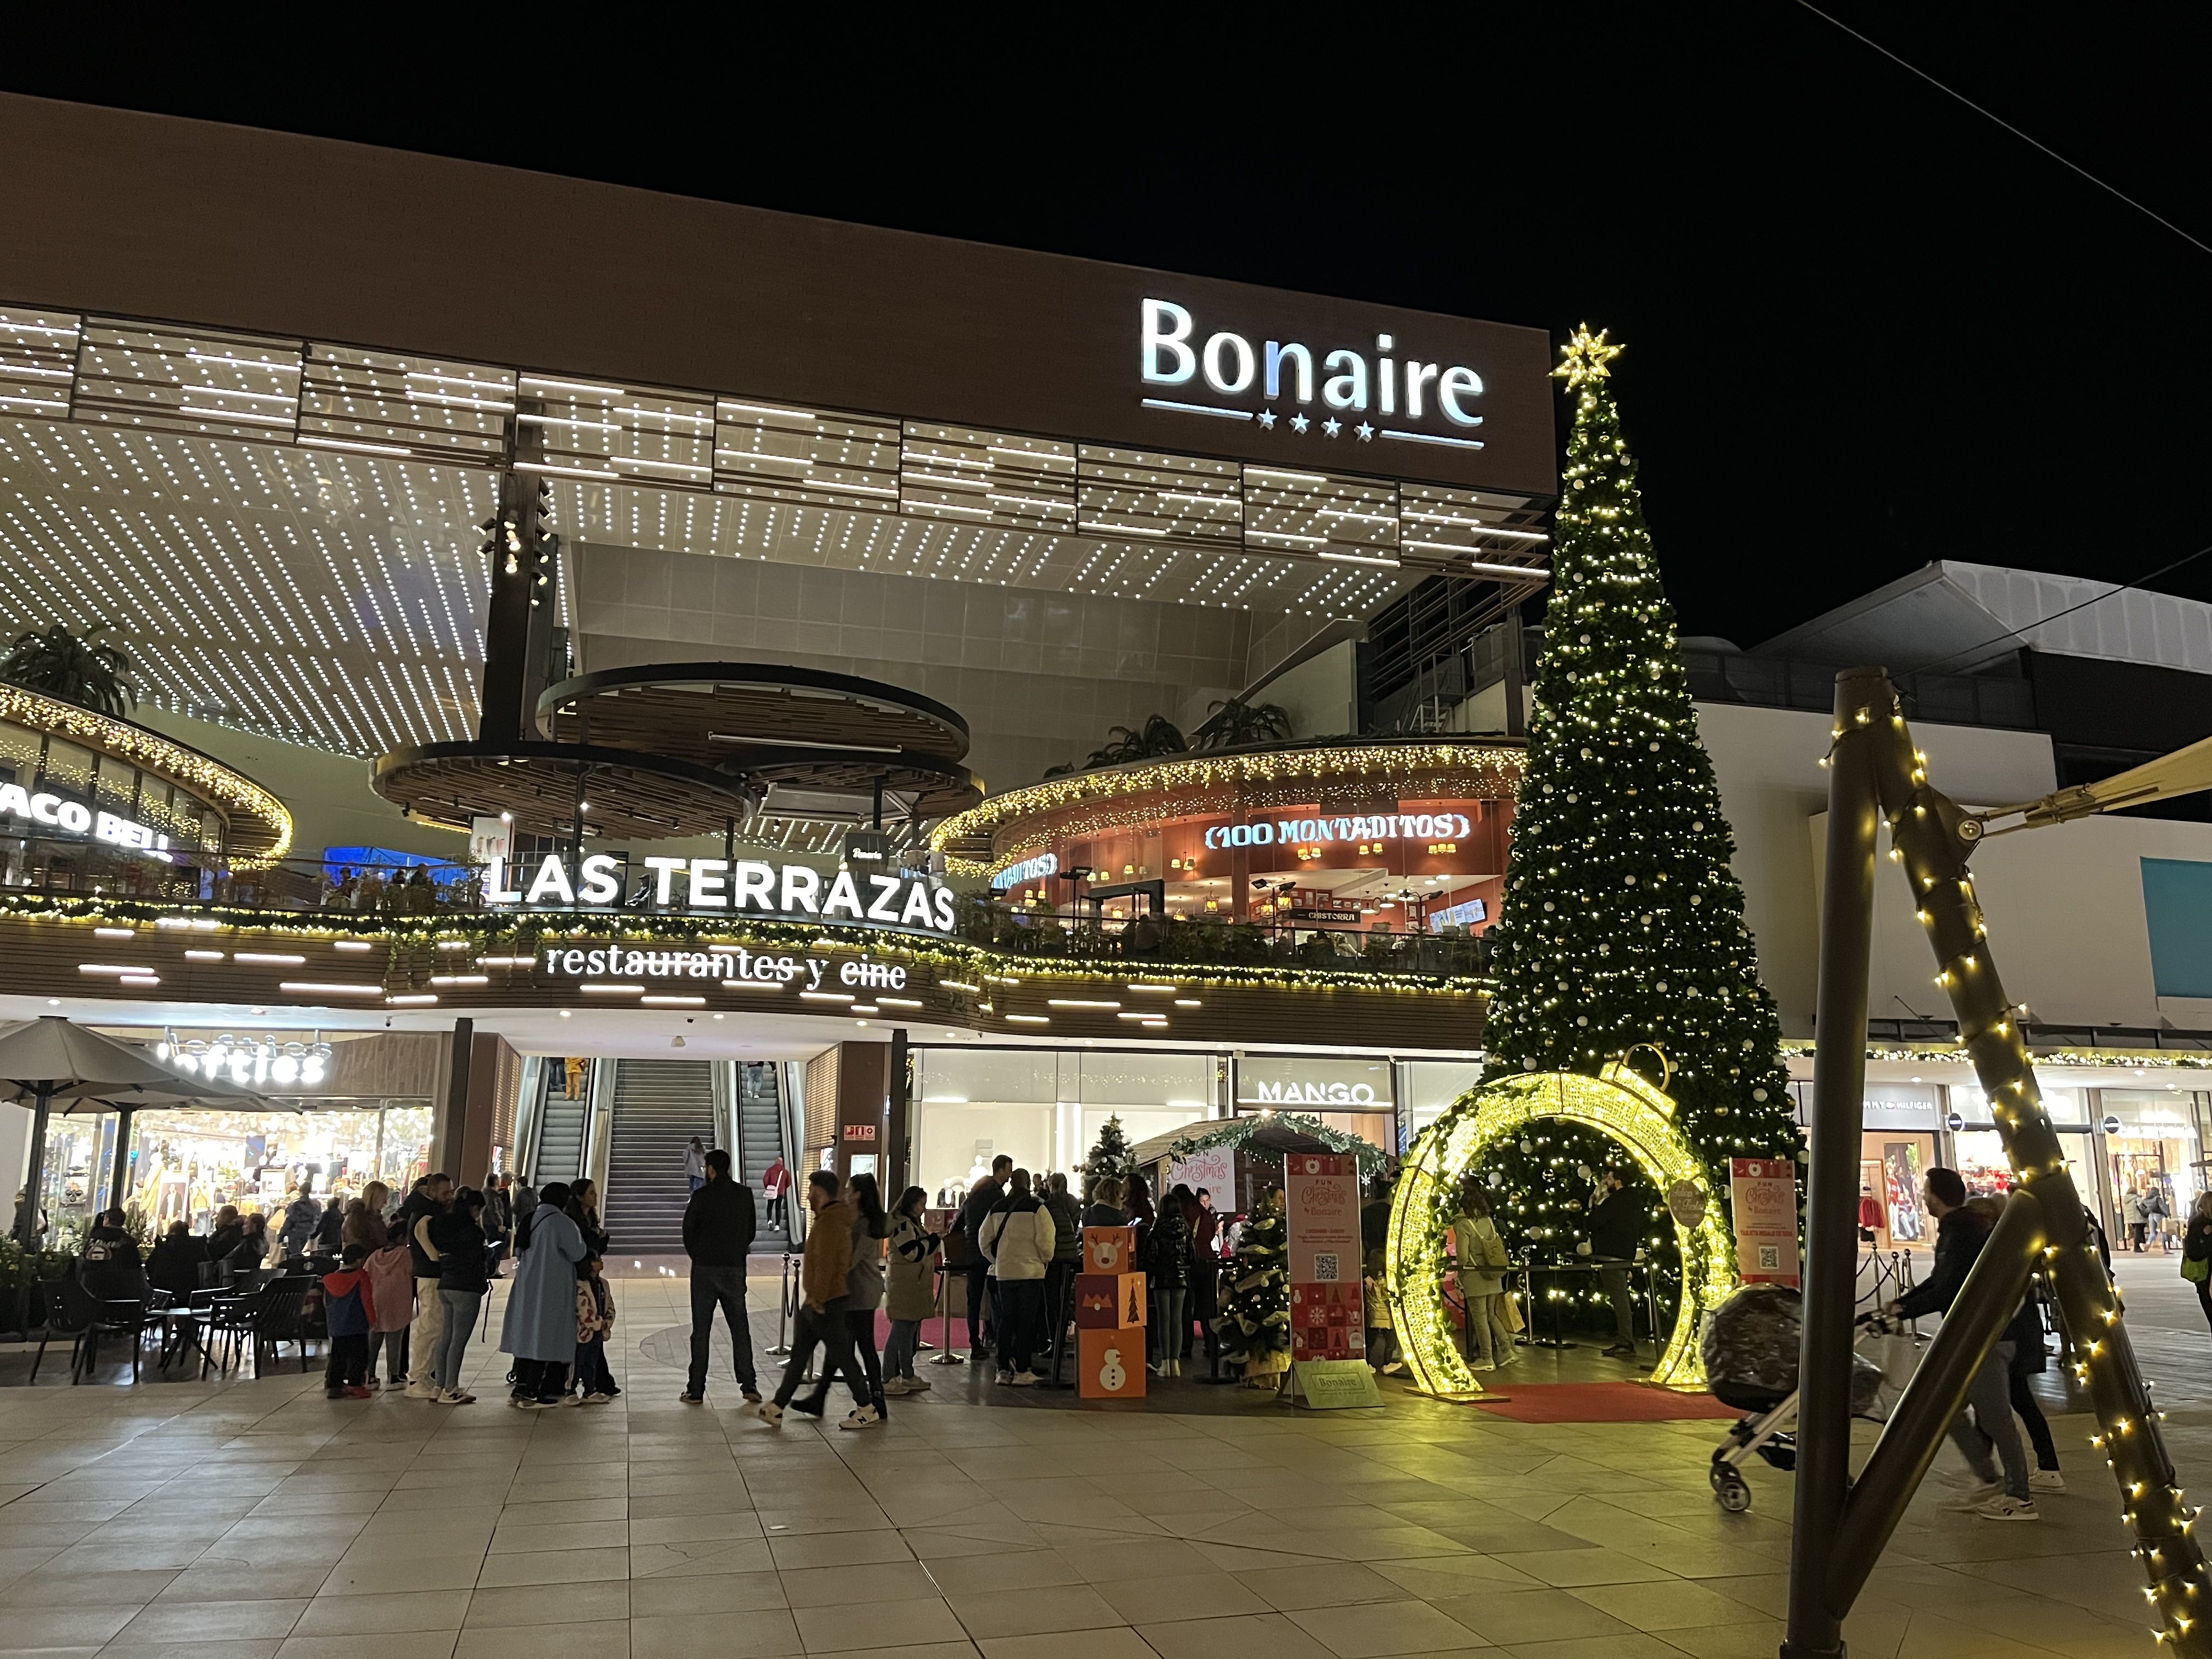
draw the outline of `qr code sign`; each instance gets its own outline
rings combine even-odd
[[[1336,1282],[1339,1279],[1339,1257],[1334,1254],[1316,1254],[1314,1259],[1314,1276],[1316,1282]]]
[[[1762,1271],[1779,1271],[1782,1266],[1781,1251],[1779,1245],[1764,1244],[1758,1248],[1759,1268]]]

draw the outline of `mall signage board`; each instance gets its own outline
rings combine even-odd
[[[128,849],[161,853],[168,851],[169,838],[145,824],[50,792],[30,792],[18,783],[0,784],[0,820],[5,820],[19,832],[38,837],[95,840]]]
[[[1348,1155],[1290,1153],[1285,1158],[1285,1204],[1288,1248],[1292,1361],[1354,1359],[1364,1357],[1364,1329],[1358,1159]]]
[[[1739,1274],[1744,1283],[1780,1283],[1795,1288],[1800,1283],[1796,1165],[1788,1159],[1732,1158],[1730,1164],[1730,1190]]]
[[[1322,1060],[1285,1056],[1238,1058],[1236,1066],[1236,1098],[1240,1107],[1300,1110],[1389,1111],[1395,1106],[1394,1067],[1387,1061]]]
[[[828,878],[808,865],[773,866],[760,860],[653,856],[643,859],[649,907],[654,913],[711,915],[750,913],[769,919],[826,925],[878,926],[950,935],[956,930],[952,890],[928,875],[885,874],[842,870]],[[531,868],[495,858],[487,863],[483,897],[492,908],[615,908],[624,900],[623,860],[611,854],[596,854],[579,858],[550,853]],[[684,883],[683,897],[675,895],[678,880]]]
[[[815,955],[757,951],[738,946],[675,948],[608,945],[544,947],[542,970],[549,976],[596,981],[641,979],[713,979],[732,988],[745,985],[798,986],[804,991],[848,989],[860,993],[907,990],[911,971],[906,964],[855,958],[836,960]]]
[[[1406,840],[1425,842],[1466,836],[1471,833],[1472,820],[1465,811],[1449,810],[1427,813],[1396,813],[1271,819],[1209,827],[1204,833],[1204,845],[1211,850],[1255,846],[1290,845],[1327,845],[1340,842],[1373,842]]]

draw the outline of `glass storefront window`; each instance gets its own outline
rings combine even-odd
[[[2117,1121],[2117,1132],[2105,1134],[2106,1173],[2112,1206],[2114,1245],[2135,1242],[2135,1226],[2125,1208],[2130,1196],[2154,1200],[2162,1215],[2147,1215],[2143,1225],[2144,1242],[2153,1243],[2177,1239],[2183,1221],[2203,1185],[2192,1095],[2176,1090],[2100,1091],[2098,1105],[2106,1125]]]
[[[1003,1154],[1038,1176],[1058,1170],[1074,1179],[1107,1118],[1117,1116],[1130,1146],[1209,1116],[1217,1060],[1212,1056],[1082,1051],[927,1048],[919,1051],[915,1111],[915,1181],[930,1193],[933,1202],[950,1202],[988,1173],[992,1159]]]
[[[1968,1128],[1953,1135],[1953,1159],[1970,1196],[2002,1195],[2010,1191],[2014,1184],[2014,1172],[1998,1133],[1993,1129]],[[2083,1133],[2060,1130],[2057,1135],[2063,1161],[2078,1192],[2086,1195],[2094,1191],[2088,1137]]]
[[[1403,1117],[1408,1146],[1462,1094],[1477,1085],[1484,1069],[1481,1062],[1414,1061],[1405,1065],[1406,1089]]]
[[[272,1114],[146,1111],[134,1119],[131,1206],[143,1212],[155,1229],[180,1219],[204,1234],[215,1211],[226,1204],[274,1214],[310,1173],[319,1196],[356,1196],[370,1180],[380,1180],[399,1194],[427,1170],[434,1114],[427,1104],[401,1102],[359,1109]]]

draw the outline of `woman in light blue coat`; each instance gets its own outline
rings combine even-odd
[[[568,1402],[567,1374],[577,1346],[576,1290],[578,1265],[586,1258],[586,1246],[580,1229],[566,1212],[571,1190],[566,1183],[554,1182],[543,1188],[513,1280],[503,1320],[501,1347],[515,1359],[515,1384],[512,1404],[524,1409],[542,1409]]]

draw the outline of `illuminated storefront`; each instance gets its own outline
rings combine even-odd
[[[2097,1102],[2104,1152],[2105,1175],[2116,1219],[2124,1224],[2121,1208],[2128,1194],[2159,1194],[2169,1218],[2184,1218],[2205,1182],[2191,1093],[2173,1090],[2100,1090]]]
[[[1499,904],[1521,750],[1505,744],[1440,743],[1431,739],[1346,738],[1133,762],[1007,792],[945,822],[934,839],[955,873],[982,878],[1017,910],[1041,915],[1077,910],[1093,890],[1106,919],[1132,917],[1141,908],[1134,890],[1157,882],[1167,915],[1188,921],[1251,922],[1277,932],[1328,934],[1347,953],[1357,933],[1484,933]]]

